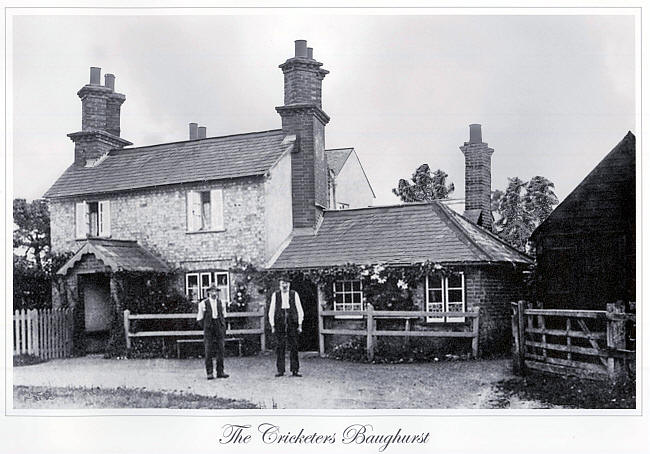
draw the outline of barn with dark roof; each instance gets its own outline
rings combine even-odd
[[[531,239],[536,252],[537,298],[545,307],[556,308],[605,310],[606,305],[620,300],[627,303],[636,301],[636,195],[635,136],[629,131],[624,138],[618,143],[532,234]]]

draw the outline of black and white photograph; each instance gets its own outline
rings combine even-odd
[[[23,426],[34,417],[51,431],[66,426],[52,441],[13,442],[14,452],[63,452],[76,422],[90,425],[71,452],[141,452],[169,438],[176,419],[185,433],[159,452],[177,452],[198,430],[196,452],[333,452],[447,452],[455,446],[442,438],[469,437],[455,448],[470,452],[487,450],[491,421],[527,423],[542,415],[549,426],[566,417],[611,416],[616,427],[638,418],[618,435],[638,444],[642,406],[641,315],[642,280],[641,59],[641,8],[615,8],[331,9],[289,8],[5,8],[6,216],[6,316],[5,420]],[[552,453],[587,439],[592,425],[544,441]],[[97,434],[104,418],[141,440],[130,446]],[[450,426],[473,417],[468,435],[456,427],[441,435],[440,419]],[[164,426],[143,423],[164,415]]]

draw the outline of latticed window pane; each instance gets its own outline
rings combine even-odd
[[[337,310],[350,311],[363,310],[363,295],[361,283],[360,281],[338,281],[334,283],[334,298],[335,302],[334,309]]]
[[[462,294],[462,290],[449,290],[448,293],[448,302],[451,303],[460,303],[462,304],[463,299]]]

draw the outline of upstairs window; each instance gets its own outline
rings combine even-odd
[[[192,302],[197,302],[208,297],[207,290],[213,283],[219,288],[219,298],[223,301],[230,302],[229,273],[226,271],[206,271],[204,272],[195,272],[186,274],[186,294]]]
[[[349,209],[350,205],[348,203],[338,202],[337,203],[337,208],[338,210],[342,210]]]
[[[89,237],[111,237],[111,231],[110,201],[106,200],[105,201],[81,202],[76,203],[75,208],[75,239],[85,239]]]
[[[219,231],[224,230],[223,201],[223,193],[221,189],[206,191],[188,191],[187,196],[187,232],[213,231]]]
[[[426,306],[427,312],[465,312],[465,288],[464,274],[462,273],[454,273],[446,277],[436,274],[427,277],[426,282]],[[464,322],[466,317],[427,317],[427,322],[434,323],[445,323]]]

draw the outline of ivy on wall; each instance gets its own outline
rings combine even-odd
[[[417,286],[423,282],[425,276],[435,273],[446,275],[454,271],[453,268],[429,261],[416,264],[399,266],[383,264],[362,265],[352,264],[320,268],[292,270],[260,270],[239,258],[233,271],[243,274],[243,283],[254,283],[261,293],[267,293],[276,288],[279,279],[284,278],[291,280],[308,280],[320,287],[323,292],[327,309],[332,308],[334,300],[334,282],[344,280],[357,280],[361,281],[366,302],[373,304],[374,308],[378,310],[407,310],[414,309],[413,292]]]

